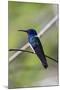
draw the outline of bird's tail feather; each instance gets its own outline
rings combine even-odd
[[[43,68],[47,68],[48,66],[46,58],[42,55],[38,54],[37,55],[41,61],[43,66],[45,67]]]
[[[43,51],[42,53],[40,50],[41,49],[37,50],[38,48],[35,48],[35,52],[40,60],[41,60],[41,62],[45,69],[46,67],[46,70],[48,66],[46,58]]]

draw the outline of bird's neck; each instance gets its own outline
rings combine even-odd
[[[28,38],[29,41],[38,36],[36,35],[29,35]]]
[[[30,37],[28,38],[33,37],[37,37],[37,35],[32,34],[28,36]]]

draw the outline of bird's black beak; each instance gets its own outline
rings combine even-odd
[[[28,33],[27,30],[17,30],[19,31]]]

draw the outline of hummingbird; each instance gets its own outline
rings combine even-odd
[[[33,50],[33,52],[37,55],[41,62],[44,68],[47,69],[48,66],[46,58],[44,52],[43,47],[39,38],[37,35],[37,33],[35,29],[29,29],[27,30],[17,30],[19,31],[26,32],[28,36],[28,41],[30,46]]]

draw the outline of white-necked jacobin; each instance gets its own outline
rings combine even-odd
[[[17,31],[22,31],[27,33],[28,35],[28,42],[29,42],[31,47],[32,47],[34,51],[41,61],[43,66],[45,67],[43,68],[47,68],[48,66],[47,62],[43,49],[41,42],[38,37],[37,34],[37,32],[33,29],[30,29],[26,30],[19,30]]]

